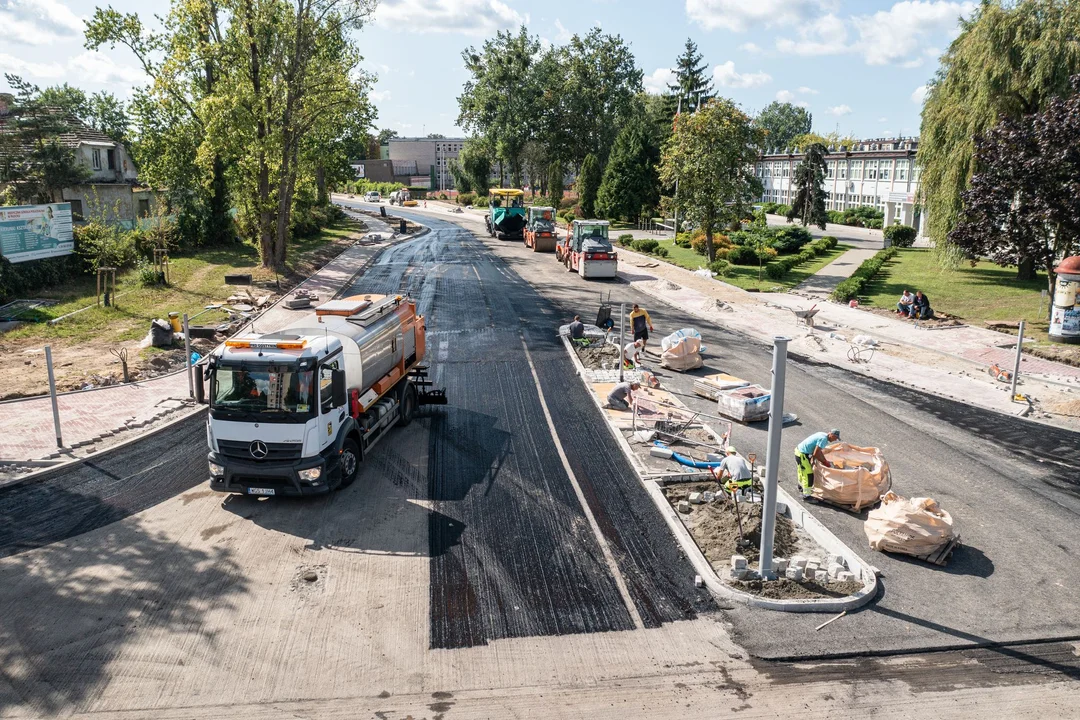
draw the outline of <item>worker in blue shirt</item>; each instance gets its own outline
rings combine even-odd
[[[840,440],[840,431],[836,428],[827,432],[819,432],[811,435],[801,442],[795,449],[795,457],[798,470],[798,479],[802,492],[803,498],[811,498],[814,481],[813,463],[816,461],[830,468],[831,464],[825,457],[823,449],[830,444]]]

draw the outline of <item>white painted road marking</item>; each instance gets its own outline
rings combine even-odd
[[[553,441],[565,471],[573,487],[578,500],[590,525],[616,583],[626,607],[637,629],[644,629],[644,624],[630,595],[624,579],[619,569],[606,539],[603,535],[582,491],[581,487],[569,463],[559,439],[543,393],[538,375],[523,334],[519,334],[535,384],[543,412]]]
[[[438,361],[442,362],[447,360],[448,356],[448,350],[449,340],[441,340],[439,344],[439,348],[437,353],[437,357]]]

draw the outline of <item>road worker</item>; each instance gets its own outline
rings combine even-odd
[[[640,384],[636,382],[622,382],[615,385],[607,397],[607,407],[619,410],[629,410],[633,400],[633,392],[640,388]]]
[[[649,332],[654,330],[650,317],[647,311],[641,308],[635,303],[630,314],[631,325],[633,332],[633,336],[634,340],[641,340],[643,349],[645,348],[649,336]]]
[[[804,499],[811,497],[814,480],[813,462],[818,462],[827,467],[831,467],[831,463],[825,457],[823,449],[830,444],[840,440],[840,432],[837,428],[826,432],[814,433],[801,442],[795,449],[795,458],[798,470],[798,479]]]
[[[729,446],[726,450],[726,457],[720,464],[713,469],[714,476],[726,492],[733,493],[741,489],[749,489],[752,485],[752,471],[747,461],[738,454],[736,448]],[[726,477],[728,482],[723,482]]]
[[[624,363],[628,364],[636,368],[640,363],[640,353],[644,343],[642,340],[636,340],[624,346],[623,355]]]

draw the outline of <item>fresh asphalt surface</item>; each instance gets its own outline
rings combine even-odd
[[[565,454],[643,625],[649,627],[719,610],[708,594],[693,587],[693,570],[618,450],[554,334],[573,312],[594,313],[599,290],[612,290],[614,302],[640,302],[651,310],[658,336],[683,326],[698,327],[710,347],[704,372],[727,371],[767,385],[769,349],[658,303],[622,284],[586,282],[562,270],[550,256],[535,256],[514,243],[480,239],[457,224],[415,213],[433,231],[423,238],[387,249],[351,291],[410,293],[428,318],[427,360],[438,383],[446,387],[450,405],[429,410],[407,431],[392,431],[369,456],[370,470],[394,474],[394,458],[419,441],[427,443],[427,477],[394,477],[428,502],[431,647],[467,647],[503,638],[632,629],[632,619],[561,462],[545,421],[528,363],[531,357]],[[1080,580],[1072,570],[1080,546],[1075,529],[1080,506],[1076,436],[879,383],[829,367],[794,362],[789,366],[787,410],[798,413],[803,425],[785,430],[780,479],[791,486],[790,450],[804,435],[822,428],[840,426],[847,441],[884,447],[900,494],[934,496],[957,518],[965,545],[944,570],[867,551],[861,516],[826,507],[814,511],[835,533],[885,572],[878,602],[816,632],[821,617],[724,608],[737,640],[759,657],[803,657],[1080,636]],[[75,536],[130,515],[205,481],[205,435],[201,416],[115,453],[38,481],[0,491],[0,558]],[[733,443],[764,458],[765,428],[736,426]],[[691,378],[658,371],[665,385],[688,394]],[[705,401],[686,399],[707,412]]]

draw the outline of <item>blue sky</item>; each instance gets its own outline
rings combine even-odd
[[[403,135],[458,134],[456,97],[466,77],[460,56],[465,46],[478,45],[500,28],[526,26],[543,41],[557,44],[596,25],[628,41],[649,89],[661,90],[687,36],[696,40],[720,92],[753,113],[775,99],[804,104],[813,114],[815,131],[837,131],[868,137],[917,134],[923,87],[936,70],[939,55],[958,31],[958,17],[970,14],[975,4],[969,0],[687,0],[416,0],[381,0],[369,25],[357,35],[367,69],[379,77],[372,94],[379,111],[378,126],[393,128]],[[85,0],[0,0],[0,25],[5,29],[0,49],[0,71],[18,73],[42,86],[66,81],[88,90],[107,89],[123,97],[144,80],[132,57],[122,50],[91,53],[82,48],[82,19],[90,16],[98,3]],[[161,0],[112,0],[119,11],[165,15],[169,4]]]

